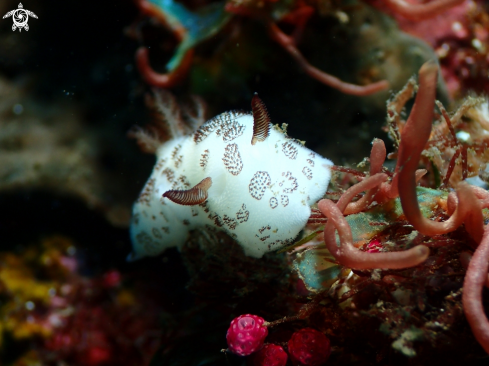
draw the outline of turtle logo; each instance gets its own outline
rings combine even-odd
[[[17,9],[10,11],[3,16],[3,19],[12,16],[14,24],[13,23],[12,30],[14,31],[18,28],[20,33],[23,27],[27,32],[29,29],[29,27],[27,23],[28,21],[29,16],[33,17],[37,19],[38,18],[36,14],[35,14],[31,11],[24,9],[23,10],[23,5],[20,2]]]

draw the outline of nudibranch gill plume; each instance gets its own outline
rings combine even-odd
[[[252,100],[252,113],[237,111],[225,112],[203,123],[195,132],[171,139],[156,148],[157,162],[151,175],[134,206],[130,230],[133,247],[133,252],[128,259],[138,259],[145,256],[154,256],[171,247],[181,248],[185,243],[190,231],[199,228],[224,231],[241,245],[246,255],[259,258],[266,253],[292,243],[307,222],[311,211],[310,206],[322,198],[326,191],[331,175],[332,162],[306,148],[301,142],[289,137],[281,128],[272,125],[265,106],[256,93]]]

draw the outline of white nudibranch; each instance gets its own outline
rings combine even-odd
[[[190,230],[201,228],[212,228],[226,232],[241,245],[246,255],[259,258],[266,253],[292,243],[307,222],[311,211],[310,206],[322,198],[325,193],[330,179],[332,162],[304,147],[302,143],[289,137],[278,126],[272,126],[264,104],[255,93],[252,102],[252,114],[234,111],[223,113],[204,123],[193,134],[173,139],[162,144],[156,149],[157,161],[153,171],[134,206],[130,230],[133,246],[132,259],[157,255],[171,247],[181,248],[185,243]]]

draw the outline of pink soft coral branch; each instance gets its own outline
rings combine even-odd
[[[370,156],[370,176],[373,176],[378,173],[381,173],[386,156],[386,150],[385,145],[383,141],[379,139],[374,139],[372,148]],[[344,210],[344,214],[348,215],[360,212],[366,209],[372,202],[375,195],[378,191],[378,186],[374,186],[373,188],[368,190],[366,194],[356,202],[350,202]]]
[[[321,82],[322,83],[347,94],[359,96],[365,96],[373,94],[386,89],[389,87],[389,83],[385,80],[379,81],[365,86],[357,85],[345,82],[336,77],[326,73],[311,65],[304,57],[297,47],[293,38],[285,34],[275,23],[271,22],[269,25],[269,31],[271,38],[281,45],[296,61],[301,68],[311,77]]]
[[[474,193],[464,181],[457,186],[457,193],[458,203],[453,213],[449,219],[443,222],[432,221],[422,216],[417,199],[415,173],[422,153],[430,136],[434,111],[438,67],[435,62],[427,62],[421,68],[419,74],[419,88],[413,108],[401,134],[401,142],[399,146],[397,169],[398,173],[398,183],[399,193],[404,214],[416,230],[425,235],[430,236],[448,233],[455,230],[465,221],[468,232],[478,242],[482,236],[482,222],[474,211],[480,211],[480,205]],[[453,194],[450,199],[454,199]]]
[[[350,227],[343,215],[343,211],[354,196],[363,191],[377,187],[387,180],[388,176],[383,173],[378,173],[349,188],[341,197],[336,205],[331,201],[326,199],[319,201],[318,206],[319,210],[328,218],[328,222],[325,227],[324,232],[324,238],[327,248],[340,264],[351,268],[360,269],[366,269],[383,268],[396,269],[412,267],[418,265],[426,260],[429,254],[429,250],[426,246],[420,245],[405,251],[384,253],[369,253],[360,251],[353,246],[353,241]],[[338,234],[340,238],[340,247],[336,245],[335,230],[338,230]]]
[[[366,194],[356,202],[350,202],[344,210],[344,214],[347,215],[354,214],[366,210],[371,203],[375,201],[377,204],[381,204],[391,199],[395,198],[399,195],[398,188],[398,174],[395,174],[390,182],[386,181],[381,183],[378,187],[376,186],[368,190]],[[370,177],[382,171],[383,166],[386,156],[386,150],[384,142],[379,139],[374,139],[370,157]],[[427,171],[424,169],[419,169],[415,171],[415,182],[418,182]],[[399,171],[399,161],[397,166],[395,171]]]

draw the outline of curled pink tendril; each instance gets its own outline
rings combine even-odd
[[[148,49],[144,47],[140,47],[137,51],[135,57],[137,66],[145,82],[154,87],[167,88],[171,88],[178,84],[187,75],[192,63],[194,53],[193,49],[188,50],[183,57],[179,65],[173,70],[167,73],[159,73],[154,70],[150,64],[149,59],[149,54]],[[169,29],[179,42],[182,42],[186,36],[187,30],[182,26],[174,22],[169,22],[164,13],[155,5],[146,0],[134,0],[143,15],[155,18],[162,24]]]
[[[148,49],[144,47],[140,47],[136,53],[136,63],[141,75],[147,84],[161,88],[171,88],[178,84],[181,80],[185,78],[192,63],[193,57],[193,49],[188,50],[185,54],[180,64],[175,69],[168,73],[158,73],[150,66],[149,60]]]
[[[478,247],[475,251],[469,263],[464,282],[464,287],[462,301],[465,314],[475,337],[487,353],[489,353],[489,322],[486,316],[482,300],[482,290],[487,281],[488,275],[489,264],[488,260],[489,256],[489,229],[486,228],[481,241]]]
[[[373,187],[372,189],[368,190],[366,194],[356,202],[352,202],[348,204],[344,212],[345,215],[354,214],[366,210],[374,200],[377,204],[381,204],[391,199],[395,198],[399,195],[398,188],[398,174],[395,174],[391,181],[382,182],[378,187]],[[384,142],[379,139],[374,139],[370,157],[370,176],[381,172],[386,156],[386,150]],[[427,171],[424,169],[419,169],[415,171],[415,182],[418,182]]]
[[[326,199],[319,201],[318,206],[319,210],[328,218],[328,222],[325,227],[324,232],[324,238],[327,248],[340,264],[351,268],[364,269],[384,268],[395,269],[412,267],[418,265],[426,260],[429,254],[429,250],[426,246],[420,245],[405,251],[384,253],[369,253],[360,251],[353,246],[353,242],[351,228],[344,217],[342,212],[354,196],[363,191],[371,189],[378,186],[387,180],[388,176],[383,173],[378,173],[349,188],[341,197],[339,201],[335,204],[331,201]],[[335,230],[337,230],[340,238],[340,247],[336,245]]]
[[[480,211],[480,205],[473,191],[465,181],[457,185],[457,192],[458,204],[449,219],[443,222],[435,222],[422,216],[418,203],[416,189],[415,172],[422,153],[430,136],[434,114],[434,109],[436,90],[438,67],[435,62],[426,62],[419,71],[419,88],[413,108],[401,134],[401,142],[399,146],[397,167],[398,173],[398,187],[403,211],[406,217],[416,230],[425,235],[430,236],[445,234],[456,229],[465,221],[467,231],[477,242],[481,240],[483,227],[482,214],[477,214],[473,211]],[[455,200],[452,194],[450,200]],[[452,203],[448,204],[453,207]]]
[[[373,94],[386,89],[389,87],[389,83],[385,80],[379,81],[365,86],[357,85],[345,82],[338,78],[324,72],[311,65],[304,57],[297,47],[293,38],[285,34],[275,23],[271,22],[269,25],[269,31],[271,38],[283,47],[296,61],[301,68],[311,77],[321,82],[322,83],[347,94],[359,96],[365,96]]]

